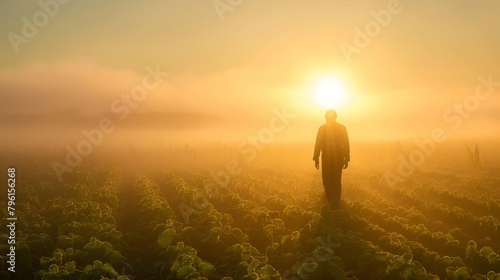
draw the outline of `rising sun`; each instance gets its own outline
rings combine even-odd
[[[314,99],[317,104],[318,105],[324,108],[337,108],[345,104],[348,97],[347,92],[343,85],[338,79],[331,77],[325,77],[318,80],[314,89],[313,96]]]

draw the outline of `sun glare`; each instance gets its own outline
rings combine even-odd
[[[316,103],[320,106],[324,108],[337,108],[341,106],[346,103],[347,97],[347,93],[344,87],[340,81],[332,77],[326,77],[321,79],[317,82],[313,93],[313,97]]]

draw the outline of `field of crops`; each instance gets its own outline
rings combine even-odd
[[[0,237],[1,279],[192,279],[471,279],[500,279],[500,177],[491,173],[417,172],[405,182],[392,186],[387,185],[382,173],[353,169],[344,173],[343,200],[336,208],[325,203],[320,174],[312,168],[294,170],[283,167],[261,166],[249,168],[240,175],[226,177],[221,173],[190,169],[157,168],[148,172],[131,171],[122,167],[97,168],[72,172],[60,183],[52,171],[33,168],[30,172],[19,170],[16,194],[17,227],[16,274],[6,272],[6,256],[9,249],[5,230]],[[2,199],[0,210],[3,229],[7,226],[7,203]],[[7,197],[6,190],[2,189],[1,197]]]

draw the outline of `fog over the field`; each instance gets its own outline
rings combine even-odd
[[[390,1],[316,1],[283,1],[245,1],[221,19],[210,1],[151,1],[146,4],[133,1],[108,2],[94,1],[75,1],[60,6],[57,14],[26,43],[14,45],[10,36],[0,42],[2,57],[0,64],[0,124],[3,148],[67,146],[82,139],[82,130],[97,129],[102,118],[109,118],[117,128],[103,140],[127,143],[239,143],[269,127],[277,115],[291,117],[283,122],[284,128],[273,132],[272,141],[287,143],[312,143],[326,110],[313,101],[312,91],[319,77],[331,75],[343,81],[350,101],[338,108],[338,121],[346,126],[353,142],[401,140],[411,142],[431,136],[434,129],[442,129],[450,142],[492,143],[500,138],[500,70],[498,66],[500,45],[498,11],[500,3],[491,1],[472,2],[468,1],[399,1],[398,14],[392,14],[388,24],[362,48],[347,59],[341,44],[355,45],[358,27],[363,29],[387,8]],[[37,2],[15,2],[0,3],[0,33],[22,35],[26,17],[29,21],[41,8]],[[138,101],[131,97],[146,78],[151,86]]]

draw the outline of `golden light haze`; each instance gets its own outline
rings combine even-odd
[[[140,85],[148,67],[158,67],[170,75],[133,109],[138,113],[180,112],[198,114],[199,119],[219,119],[215,130],[212,122],[204,122],[195,128],[214,133],[209,138],[235,141],[267,125],[274,109],[285,108],[296,116],[279,141],[310,141],[324,118],[324,110],[330,107],[337,109],[340,122],[348,127],[352,138],[359,141],[409,139],[428,136],[434,127],[445,127],[452,139],[500,138],[498,128],[500,101],[498,83],[492,95],[478,103],[457,129],[451,129],[457,122],[449,111],[475,93],[480,77],[491,78],[493,84],[500,80],[499,68],[500,24],[497,15],[500,3],[495,1],[398,1],[400,12],[392,15],[388,23],[362,47],[347,59],[340,45],[345,44],[356,46],[358,29],[366,33],[366,26],[376,21],[375,15],[386,9],[391,1],[280,1],[244,1],[221,19],[211,1],[122,1],[118,2],[72,1],[59,7],[59,11],[25,43],[19,44],[17,54],[8,35],[0,44],[2,56],[0,64],[0,112],[14,122],[1,122],[2,130],[25,124],[15,122],[17,116],[72,111],[79,112],[85,116],[99,116],[110,112],[110,105],[114,100],[130,93],[135,86]],[[5,2],[0,5],[0,33],[23,35],[23,16],[30,20],[41,8],[37,2]],[[185,129],[174,129],[169,132],[170,138],[185,133]],[[81,127],[75,124],[75,130],[94,125],[90,121]],[[23,137],[33,127],[19,130]],[[338,81],[338,88],[327,80]],[[329,90],[335,92],[333,97],[328,95]],[[189,135],[196,135],[196,130],[191,130]]]

